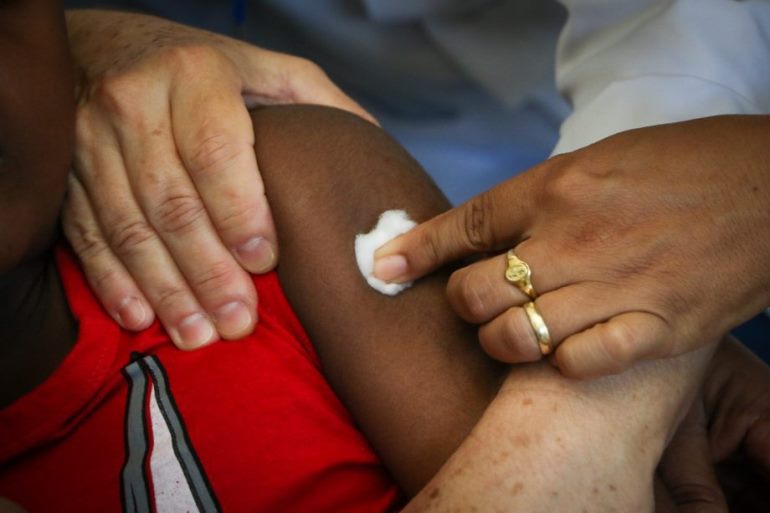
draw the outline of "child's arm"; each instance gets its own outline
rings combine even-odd
[[[445,274],[427,278],[399,296],[385,297],[370,289],[358,272],[353,250],[354,234],[369,230],[382,210],[402,207],[419,222],[447,208],[446,201],[402,149],[373,125],[342,112],[315,107],[283,107],[260,110],[253,115],[260,166],[277,224],[282,255],[279,271],[285,290],[318,349],[329,380],[402,486],[412,494],[422,488],[467,436],[495,394],[506,371],[481,353],[473,330],[453,316],[444,298]],[[569,474],[574,485],[613,471],[619,490],[623,483],[645,492],[651,489],[652,472],[679,411],[696,384],[706,355],[698,354],[686,358],[647,365],[624,375],[590,383],[569,381],[544,364],[516,368],[474,432],[435,480],[453,484],[440,492],[447,501],[455,490],[487,494],[487,500],[533,497],[537,482],[551,490],[564,489]],[[430,504],[435,483],[420,496]],[[451,473],[473,465],[474,473]],[[505,496],[486,493],[499,487]],[[630,466],[628,475],[622,476],[619,469]],[[491,464],[495,454],[500,455],[498,464]]]

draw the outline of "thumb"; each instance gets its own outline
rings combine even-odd
[[[535,168],[528,172],[508,180],[459,206],[423,223],[379,248],[375,254],[374,276],[386,282],[405,282],[421,277],[447,263],[472,254],[513,246],[529,226],[534,199],[531,193]]]
[[[682,513],[727,513],[728,509],[724,495],[716,477],[708,442],[705,416],[702,401],[698,398],[673,438],[660,463],[660,475],[672,499]]]
[[[244,51],[247,59],[240,70],[244,81],[243,97],[249,109],[264,104],[287,103],[304,103],[328,106],[348,111],[361,117],[379,126],[377,120],[338,87],[318,65],[308,59],[250,46]]]

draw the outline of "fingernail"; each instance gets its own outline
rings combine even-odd
[[[393,255],[381,258],[375,261],[373,272],[375,277],[386,282],[392,282],[405,276],[408,270],[408,266],[406,258],[401,255]]]
[[[115,313],[116,319],[120,325],[127,329],[141,329],[145,327],[144,323],[147,317],[147,311],[141,301],[134,297],[130,297],[123,300],[118,307]]]
[[[171,336],[178,345],[186,349],[195,349],[214,341],[216,334],[213,326],[209,320],[203,314],[195,313],[183,319],[171,333]]]
[[[235,338],[245,335],[250,330],[252,323],[252,316],[247,306],[243,303],[239,301],[234,301],[223,306],[218,309],[215,314],[215,318],[219,332],[228,338]]]
[[[242,264],[249,272],[260,273],[265,272],[273,267],[275,263],[275,252],[270,242],[262,237],[255,237],[234,250]]]

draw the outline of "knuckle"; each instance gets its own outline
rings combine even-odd
[[[75,137],[76,145],[86,145],[90,149],[95,138],[95,132],[96,132],[92,109],[89,106],[81,105],[76,108],[75,121]]]
[[[103,254],[108,250],[107,243],[98,231],[92,228],[90,224],[82,221],[71,216],[65,214],[63,223],[64,227],[64,232],[74,251],[85,265],[93,261]]]
[[[154,291],[154,306],[160,315],[180,310],[180,306],[189,302],[192,298],[188,290],[184,287],[171,284],[164,284]]]
[[[638,334],[630,327],[628,323],[621,320],[616,319],[603,326],[601,331],[600,342],[609,362],[611,372],[619,373],[626,369],[634,360],[637,353],[637,346],[640,342]]]
[[[529,326],[521,317],[515,309],[511,309],[500,318],[482,327],[479,333],[479,339],[482,346],[491,357],[504,362],[513,363],[531,359],[527,354],[526,347],[535,343],[533,333],[528,332]]]
[[[246,151],[251,150],[251,146],[246,144],[237,142],[227,135],[223,133],[217,133],[204,136],[198,144],[196,148],[188,158],[188,164],[191,174],[197,175],[224,171],[234,161]]]
[[[564,205],[572,207],[587,199],[596,198],[598,181],[596,174],[592,171],[595,166],[583,159],[577,159],[572,156],[562,156],[549,161],[552,165],[548,166],[541,187],[542,200],[549,204]]]
[[[166,47],[163,52],[162,59],[170,66],[185,76],[198,76],[203,69],[208,73],[214,71],[219,72],[224,71],[226,59],[222,52],[217,48],[207,44],[196,44],[177,45]]]
[[[293,67],[296,74],[301,75],[305,78],[313,78],[326,77],[326,74],[320,66],[314,62],[308,59],[300,57],[293,57]]]
[[[233,202],[228,206],[228,210],[220,217],[217,218],[216,223],[218,229],[223,239],[229,240],[237,238],[237,234],[241,234],[246,228],[252,225],[255,219],[259,219],[260,215],[265,216],[257,201],[246,201],[244,202]],[[263,195],[260,200],[267,201]]]
[[[153,223],[161,232],[170,233],[185,233],[191,231],[206,214],[205,208],[199,198],[193,194],[177,194],[168,196],[162,200],[157,208],[153,217]]]
[[[570,347],[558,346],[555,351],[554,355],[557,367],[563,376],[572,379],[579,379],[584,378],[585,370],[578,359],[575,351],[572,351]]]
[[[117,269],[113,267],[107,267],[97,270],[91,270],[88,274],[89,283],[94,290],[97,291],[107,292],[115,285],[119,283],[122,277],[122,273]]]
[[[191,280],[191,286],[196,290],[206,293],[220,292],[229,288],[234,284],[238,277],[237,267],[232,263],[225,261],[221,261],[203,266],[202,271]]]
[[[491,196],[487,193],[483,193],[471,199],[467,204],[463,211],[462,228],[462,235],[465,239],[467,247],[474,251],[480,252],[497,245],[497,240],[492,231],[490,222],[494,215],[494,203]]]
[[[307,97],[301,92],[308,90],[308,86],[315,88],[325,89],[332,85],[325,71],[319,65],[312,61],[301,57],[289,57],[290,61],[286,69],[289,71],[284,75],[287,92],[291,100],[295,102],[302,101]]]
[[[144,111],[141,107],[141,98],[145,97],[148,89],[153,85],[140,72],[125,71],[120,73],[106,73],[93,87],[91,95],[103,109],[130,124],[141,126],[145,121]]]
[[[518,345],[521,341],[534,340],[534,334],[532,331],[531,327],[523,315],[507,315],[504,333],[507,334],[509,342],[513,345]]]
[[[419,258],[424,260],[424,265],[429,268],[437,268],[442,262],[443,251],[438,238],[427,230],[420,230],[417,227],[417,237],[414,248],[419,248]]]
[[[448,294],[454,310],[464,319],[469,322],[477,323],[482,322],[487,319],[487,310],[485,298],[479,289],[479,282],[474,279],[472,272],[466,269],[460,269],[451,275],[447,286]]]
[[[113,227],[107,231],[106,236],[107,243],[116,253],[125,255],[133,253],[155,237],[155,233],[151,226],[147,224],[144,220],[127,218],[119,220],[111,225]]]

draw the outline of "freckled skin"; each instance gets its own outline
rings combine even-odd
[[[529,447],[531,441],[528,435],[516,435],[513,440],[513,444],[515,447],[524,448]]]

